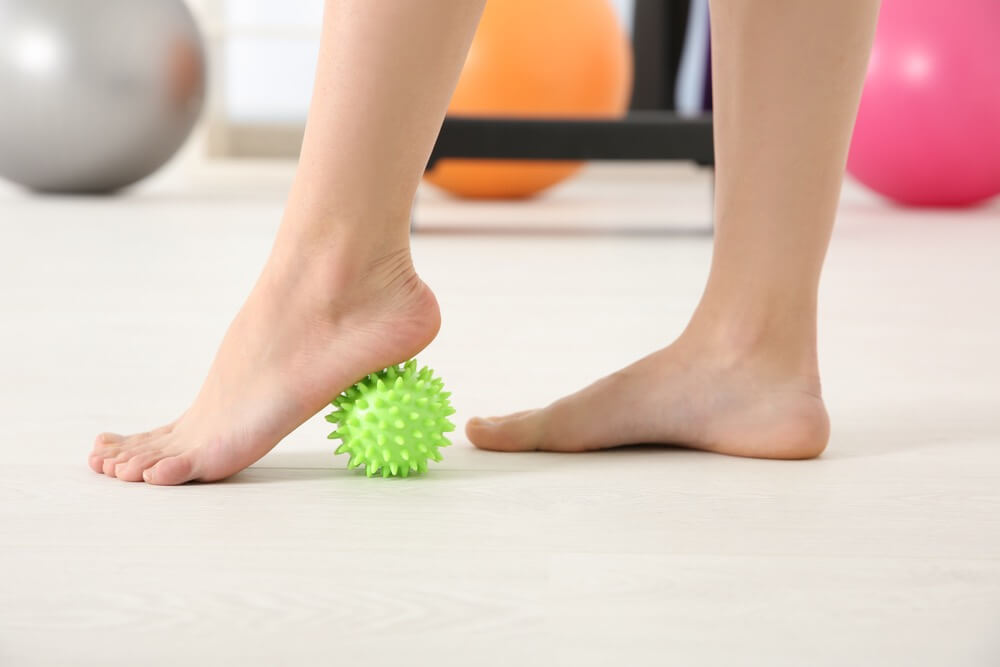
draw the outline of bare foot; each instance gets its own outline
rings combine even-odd
[[[737,355],[679,341],[543,409],[519,413],[507,417],[469,420],[466,431],[471,441],[479,448],[502,451],[548,450],[570,452],[593,450],[630,444],[651,443],[671,444],[732,455],[766,458],[797,459],[817,457],[826,447],[829,435],[829,422],[816,374],[789,373],[764,355]]]
[[[276,252],[224,339],[198,397],[178,420],[154,431],[125,437],[107,432],[98,436],[88,462],[95,471],[127,481],[143,481],[159,485],[177,485],[193,480],[212,481],[228,477],[258,460],[295,428],[318,411],[336,395],[365,374],[411,358],[435,337],[441,322],[436,299],[414,271],[407,248],[372,252],[370,260],[360,251],[338,257],[320,250],[288,255],[287,262]]]

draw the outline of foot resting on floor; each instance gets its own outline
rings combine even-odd
[[[820,455],[829,438],[829,422],[816,373],[789,373],[764,355],[721,353],[679,341],[543,409],[527,411],[503,417],[470,420],[465,431],[473,444],[483,449],[502,451],[526,451],[539,450],[576,452],[647,443],[671,444],[726,454],[759,458],[802,459]]]

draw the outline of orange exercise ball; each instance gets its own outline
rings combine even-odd
[[[619,118],[626,112],[632,85],[632,58],[630,42],[609,0],[489,0],[449,107],[449,114],[472,116]],[[582,166],[580,162],[442,159],[425,176],[430,182],[454,194],[474,198],[518,198],[530,196],[569,177]]]

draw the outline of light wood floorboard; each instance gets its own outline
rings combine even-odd
[[[367,480],[331,454],[322,418],[310,420],[253,468],[221,484],[163,488],[117,482],[92,473],[84,463],[95,432],[146,430],[173,418],[197,388],[221,334],[254,278],[275,230],[290,172],[286,166],[205,167],[196,177],[160,179],[122,199],[33,199],[11,189],[0,190],[0,553],[0,665],[721,665],[998,665],[1000,649],[1000,206],[961,212],[904,212],[848,187],[822,293],[821,360],[835,432],[828,452],[815,462],[773,462],[730,458],[669,448],[632,448],[588,455],[498,454],[475,451],[459,432],[444,461],[422,479]],[[424,232],[413,241],[417,266],[438,294],[446,316],[441,336],[420,358],[438,369],[454,392],[458,420],[544,404],[663,345],[679,332],[699,296],[711,254],[709,237],[662,235],[662,230],[705,222],[707,181],[689,168],[593,169],[582,179],[532,204],[464,207],[425,192],[416,213]],[[536,219],[550,234],[493,233]],[[586,233],[620,225],[630,234],[598,236]]]

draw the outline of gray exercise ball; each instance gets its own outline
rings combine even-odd
[[[37,191],[72,193],[107,193],[123,188],[153,173],[179,149],[194,126],[203,104],[205,89],[205,50],[192,15],[182,0],[0,0],[0,176]]]

